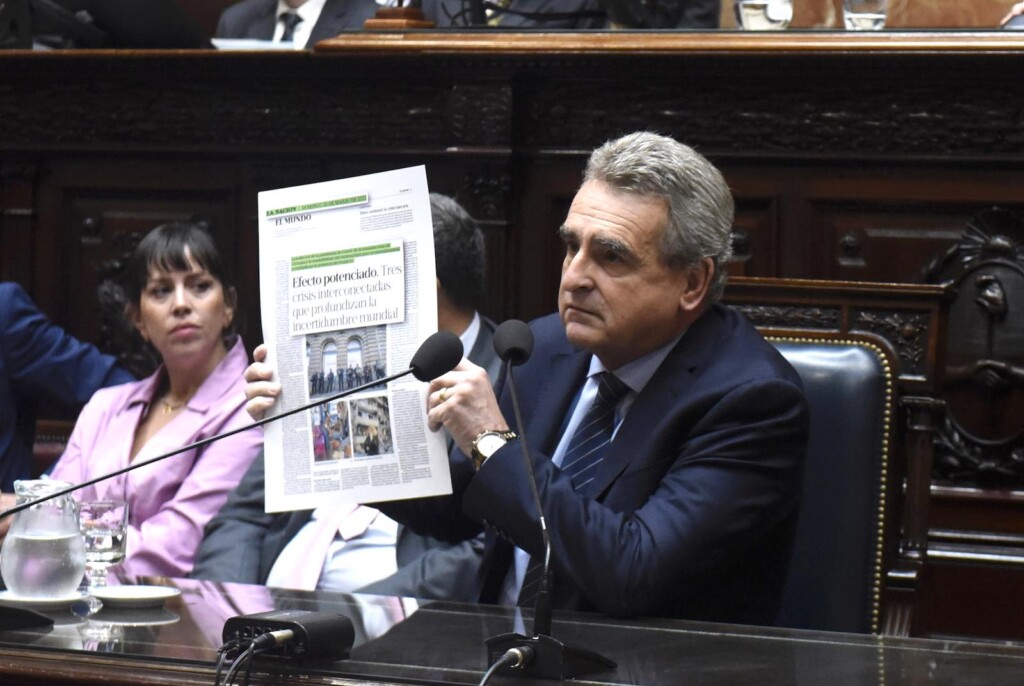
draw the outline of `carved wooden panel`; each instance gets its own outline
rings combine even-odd
[[[958,293],[951,307],[948,363],[944,393],[949,409],[940,440],[935,468],[937,479],[962,484],[1024,488],[1024,304],[1024,218],[1003,208],[980,212],[968,225],[960,241],[933,264],[928,276],[932,281],[950,283]]]
[[[40,184],[40,197],[57,211],[40,216],[41,237],[52,236],[60,243],[59,248],[42,250],[37,257],[36,269],[41,273],[62,274],[61,278],[49,279],[43,300],[66,312],[66,321],[62,322],[73,335],[95,342],[99,338],[97,288],[104,265],[125,255],[139,238],[155,226],[170,221],[195,219],[207,223],[225,254],[227,265],[233,265],[237,280],[251,268],[240,261],[239,240],[235,233],[236,193],[228,174],[217,180],[208,168],[196,169],[190,174],[187,165],[176,170],[134,162],[115,164],[92,161],[82,164],[68,164],[55,166]],[[241,313],[244,318],[258,323],[258,308],[239,279]]]

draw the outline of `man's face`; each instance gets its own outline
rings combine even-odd
[[[660,257],[659,242],[668,220],[667,203],[661,199],[619,191],[599,181],[588,181],[577,193],[559,233],[566,247],[559,294],[559,311],[570,343],[594,354],[610,369],[615,369],[663,345],[681,332],[693,319],[706,291],[707,264],[698,269],[671,269]]]

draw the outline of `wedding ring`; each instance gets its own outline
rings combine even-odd
[[[441,403],[445,402],[447,398],[447,393],[449,389],[449,387],[443,387],[440,394],[440,399]]]

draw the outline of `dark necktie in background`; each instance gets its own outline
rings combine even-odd
[[[279,15],[279,20],[284,26],[284,30],[281,39],[282,42],[290,42],[294,40],[294,35],[295,29],[304,19],[295,12],[286,12]]]
[[[572,478],[574,489],[580,493],[586,493],[586,487],[594,478],[599,464],[604,458],[614,432],[616,407],[630,389],[610,372],[603,372],[597,375],[599,383],[597,395],[592,405],[578,426],[563,457],[561,469]],[[543,555],[533,555],[530,559],[517,602],[520,607],[529,607],[534,604],[543,569]]]

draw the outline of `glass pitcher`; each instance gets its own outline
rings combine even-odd
[[[62,598],[72,596],[83,580],[85,568],[85,555],[84,542],[79,527],[77,503],[68,493],[16,513],[0,551],[0,571],[10,593],[16,596],[31,598]],[[69,487],[69,483],[53,480],[19,480],[14,483],[18,505]]]

